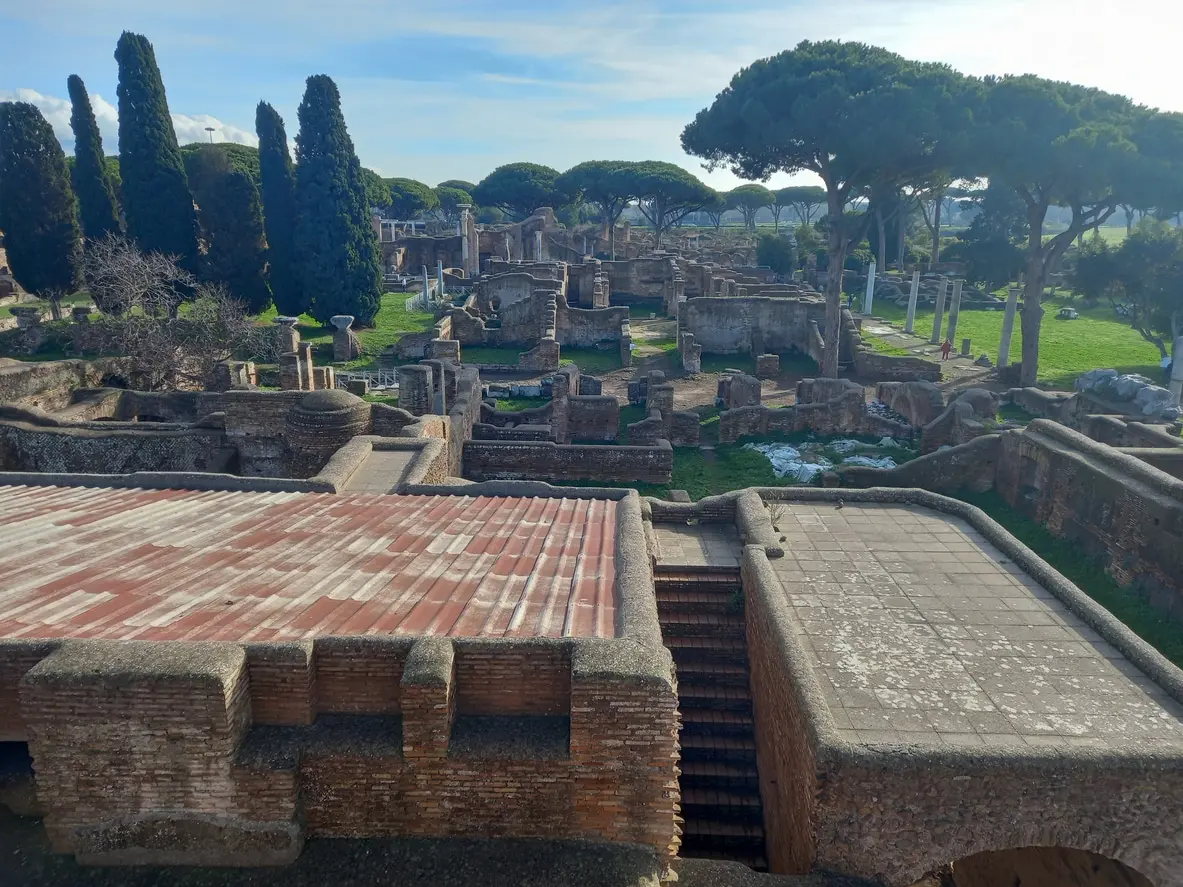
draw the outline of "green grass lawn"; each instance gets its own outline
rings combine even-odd
[[[610,372],[621,368],[622,366],[618,347],[614,346],[612,350],[604,351],[588,348],[562,347],[560,357],[560,366],[566,366],[572,364],[577,365],[581,371],[594,375]]]
[[[361,358],[353,361],[333,365],[341,369],[360,369],[372,366],[383,351],[407,334],[425,332],[431,328],[435,321],[434,314],[427,312],[408,312],[405,306],[407,295],[403,293],[387,293],[382,296],[379,311],[375,318],[373,327],[367,328],[355,328],[362,350]],[[314,344],[318,363],[332,362],[331,346],[334,330],[331,326],[322,326],[313,318],[306,314],[301,316],[297,325],[302,340]],[[271,324],[278,313],[273,305],[256,318],[260,323]]]
[[[461,361],[465,364],[491,364],[517,366],[519,357],[523,350],[516,347],[494,347],[461,345]]]
[[[398,406],[398,395],[367,394],[362,397],[365,401],[394,407]]]
[[[1079,545],[1069,540],[1058,538],[1036,522],[1011,508],[994,490],[983,494],[960,493],[959,498],[979,507],[1102,606],[1177,666],[1183,667],[1183,634],[1171,620],[1154,609],[1131,590],[1121,586],[1107,573],[1099,560],[1085,556]]]
[[[1057,310],[1066,303],[1059,300],[1049,300],[1044,303],[1045,314],[1042,326],[1038,382],[1041,386],[1070,390],[1077,376],[1092,369],[1114,368],[1121,372],[1136,372],[1157,379],[1160,359],[1157,349],[1126,324],[1119,321],[1108,306],[1088,310],[1073,304],[1081,316],[1074,320],[1061,320],[1056,317]],[[960,339],[972,339],[972,354],[986,353],[995,360],[1001,337],[1003,311],[966,310],[960,313],[954,350],[960,350]],[[889,303],[876,305],[876,315],[902,326],[906,318],[906,310]],[[915,333],[926,340],[932,333],[933,312],[916,315]],[[1016,317],[1010,352],[1011,362],[1021,361],[1021,319]]]
[[[506,412],[515,412],[542,407],[551,401],[549,398],[541,397],[511,397],[507,398],[501,398],[496,400],[496,410]]]

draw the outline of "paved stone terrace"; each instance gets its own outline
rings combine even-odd
[[[734,526],[719,524],[696,524],[692,525],[658,523],[653,525],[657,540],[657,563],[659,567],[724,567],[738,570],[742,551],[741,541]]]
[[[412,466],[419,454],[411,450],[376,450],[371,452],[349,478],[343,488],[342,492],[392,493],[402,482],[408,470]]]
[[[786,557],[770,561],[787,592],[803,630],[803,639],[842,737],[862,743],[908,742],[971,746],[1160,746],[1164,743],[1183,744],[1183,708],[964,521],[923,508],[886,504],[785,503],[775,522],[786,539]]]
[[[275,641],[334,635],[433,635],[499,637],[614,636],[617,599],[615,564],[616,502],[608,500],[449,496],[347,495],[0,486],[0,638],[82,638],[176,640]]]

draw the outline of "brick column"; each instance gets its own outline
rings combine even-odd
[[[446,758],[455,712],[455,660],[452,642],[448,638],[425,637],[417,640],[411,649],[402,674],[400,689],[403,724],[403,755],[409,765]]]
[[[575,773],[575,795],[573,801],[573,831],[586,837],[651,845],[665,858],[673,858],[680,843],[675,821],[680,805],[677,777],[679,717],[671,657],[664,647],[646,647],[629,640],[580,640],[574,650],[572,666],[570,751]]]
[[[240,804],[232,771],[237,750],[252,720],[246,659],[242,646],[218,643],[116,642],[68,642],[29,671],[22,682],[21,699],[47,833],[55,850],[75,854],[82,864],[276,865],[294,860],[302,846],[299,826],[293,822],[260,821]]]

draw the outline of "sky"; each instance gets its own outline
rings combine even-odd
[[[1143,104],[1183,112],[1183,59],[1179,56],[1183,3],[1167,0],[728,0],[316,0],[0,0],[0,100],[24,100],[39,105],[68,151],[72,150],[66,77],[75,72],[87,83],[108,154],[117,151],[115,44],[122,29],[143,33],[153,42],[180,143],[209,139],[254,144],[254,110],[259,99],[273,103],[295,136],[296,112],[307,75],[327,73],[341,89],[345,119],[362,163],[385,176],[405,176],[434,185],[445,179],[478,181],[500,164],[526,160],[564,169],[587,159],[664,160],[680,164],[719,189],[739,183],[726,169],[709,172],[679,148],[680,131],[746,65],[810,39],[855,40],[880,45],[914,59],[946,62],[971,75],[1032,73],[1120,92]],[[773,187],[808,178],[778,175],[769,182]]]

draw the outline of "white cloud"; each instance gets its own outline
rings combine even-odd
[[[214,128],[213,142],[231,142],[253,146],[257,146],[258,140],[254,133],[223,122],[210,115],[193,115],[171,114],[178,141],[182,144],[199,141],[209,141],[211,133],[207,132],[207,127]]]
[[[257,138],[254,133],[221,121],[210,115],[187,115],[173,113],[171,117],[180,144],[198,141],[208,141],[210,136],[205,127],[214,127],[214,142],[226,141],[257,146]],[[35,105],[50,124],[66,152],[73,152],[74,137],[70,126],[71,104],[69,99],[46,95],[31,89],[18,89],[14,91],[0,91],[0,101],[20,101]],[[89,96],[104,145],[104,151],[109,154],[117,153],[118,139],[118,113],[116,107],[95,92]]]

